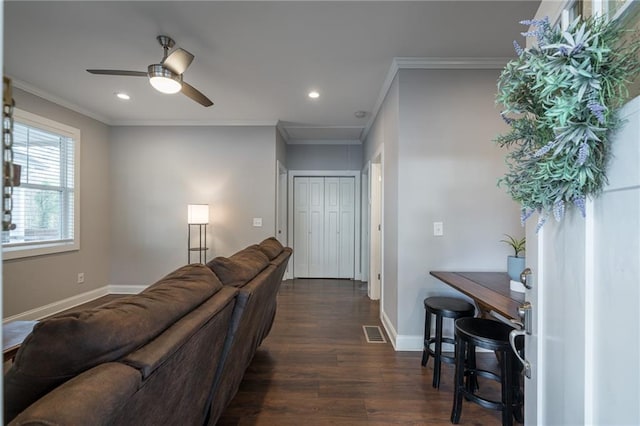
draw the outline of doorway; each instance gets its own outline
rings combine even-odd
[[[293,278],[324,278],[361,279],[360,264],[355,260],[360,258],[360,245],[355,243],[360,239],[360,173],[349,171],[314,172],[289,171],[289,218],[290,240],[294,251],[291,261]]]
[[[368,292],[370,299],[377,300],[381,299],[382,279],[382,177],[380,157],[379,154],[370,166],[370,191],[370,208],[369,235],[370,239],[369,256],[369,281]]]

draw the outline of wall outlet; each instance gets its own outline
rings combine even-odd
[[[436,236],[443,236],[443,222],[433,222],[433,235]]]
[[[83,272],[79,273],[78,272],[77,279],[77,283],[80,284],[84,283],[85,281],[85,276]]]
[[[253,218],[253,227],[262,227],[262,218]]]

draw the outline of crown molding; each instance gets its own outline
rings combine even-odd
[[[401,69],[502,69],[512,58],[485,58],[455,57],[451,58],[443,57],[421,58],[403,57],[395,57],[392,62],[392,68]]]
[[[423,58],[403,57],[395,57],[392,62],[382,86],[377,100],[375,104],[370,118],[365,126],[361,138],[364,142],[377,116],[390,87],[397,73],[401,69],[502,69],[512,58],[487,58],[453,57],[449,58],[443,57],[427,57]]]
[[[316,140],[310,139],[290,139],[286,144],[293,145],[362,145],[362,141],[358,139],[339,140],[335,139],[336,140],[320,139]]]
[[[58,96],[54,95],[42,90],[35,86],[15,78],[12,76],[8,76],[11,78],[13,86],[26,92],[78,113],[94,119],[108,125],[113,125],[113,123],[107,118],[94,112],[70,102]]]
[[[95,113],[87,109],[72,103],[64,99],[40,89],[33,85],[10,76],[13,86],[35,96],[36,96],[78,113],[94,119],[110,126],[277,126],[278,120],[177,120],[110,120],[106,117]]]
[[[286,144],[288,144],[290,139],[288,134],[285,129],[282,121],[278,120],[277,125],[276,123],[276,128],[278,132]]]
[[[273,127],[277,126],[278,120],[133,120],[129,121],[123,120],[118,120],[111,123],[112,126],[217,126],[224,127],[222,126],[232,127],[236,126],[255,127],[265,126],[266,127]]]
[[[364,130],[364,126],[333,126],[311,125],[296,125],[295,123],[278,121],[276,127],[286,144],[309,145],[362,145],[362,138],[352,139],[298,139],[294,138],[289,134],[288,129],[306,129],[310,128],[317,129],[356,129],[360,130],[360,136]]]

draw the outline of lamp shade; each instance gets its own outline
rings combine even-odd
[[[188,224],[209,224],[209,206],[205,204],[188,204],[188,216],[187,218]]]

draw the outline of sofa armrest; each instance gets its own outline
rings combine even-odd
[[[118,411],[139,388],[141,381],[140,372],[126,365],[116,362],[111,362],[99,365],[79,375],[53,390],[38,400],[17,416],[10,424],[11,426],[24,425],[97,425],[108,425],[114,413]]]

